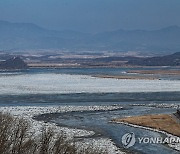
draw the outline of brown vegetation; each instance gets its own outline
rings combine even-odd
[[[116,122],[124,122],[137,125],[153,128],[167,132],[174,135],[180,136],[180,125],[175,119],[173,116],[173,115],[162,114],[160,115],[148,115],[140,116],[130,117],[119,119],[115,119],[111,121]]]

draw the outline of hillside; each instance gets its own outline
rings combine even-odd
[[[171,55],[164,56],[158,57],[154,57],[142,59],[136,59],[128,61],[127,65],[128,64],[133,65],[148,66],[180,66],[180,52],[176,52],[178,53],[175,53]]]
[[[15,57],[11,58],[5,61],[0,62],[0,69],[27,69],[28,68],[27,64],[20,58],[18,57]]]

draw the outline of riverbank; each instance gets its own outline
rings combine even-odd
[[[125,122],[137,125],[153,128],[155,129],[164,131],[177,136],[180,136],[180,124],[176,121],[174,116],[172,115],[164,114],[161,114],[157,115],[148,115],[140,116],[130,117],[118,119],[114,119],[111,121],[116,122]]]
[[[177,120],[175,116],[171,114],[159,114],[155,115],[149,115],[137,116],[122,118],[117,118],[112,120],[111,122],[119,124],[122,124],[137,128],[140,128],[148,130],[157,132],[163,134],[168,137],[176,137],[174,138],[180,137],[180,124]],[[179,151],[180,151],[180,143],[175,143],[175,142],[173,143],[169,143],[168,146]]]
[[[118,147],[108,138],[100,138],[96,139],[90,138],[86,138],[95,134],[95,132],[93,131],[89,131],[82,129],[71,128],[65,127],[60,127],[54,123],[50,123],[50,122],[47,123],[43,121],[38,121],[33,118],[33,117],[41,114],[54,113],[63,113],[79,111],[109,111],[118,109],[122,109],[122,107],[120,106],[43,106],[45,107],[39,106],[20,106],[12,107],[14,106],[10,106],[6,107],[0,107],[0,112],[4,113],[8,113],[14,117],[21,118],[22,118],[29,122],[31,130],[30,133],[33,133],[34,135],[38,135],[41,133],[42,129],[48,127],[52,128],[55,133],[58,134],[63,132],[66,136],[68,139],[79,138],[81,139],[76,143],[86,146],[90,145],[94,145],[96,147],[107,150],[108,154],[125,154],[125,152],[120,151]]]

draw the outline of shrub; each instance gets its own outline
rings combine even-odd
[[[10,115],[11,114],[6,114],[0,113],[0,154],[103,154],[108,153],[98,148],[93,146],[83,147],[77,146],[74,141],[75,140],[68,140],[64,134],[63,132],[57,135],[54,132],[51,128],[44,128],[39,136],[36,136],[30,133],[30,127],[29,123],[25,120],[20,118],[15,118]]]

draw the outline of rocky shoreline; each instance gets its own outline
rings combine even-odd
[[[31,106],[21,106],[13,107],[9,106],[11,107],[0,107],[0,112],[7,113],[9,113],[15,117],[20,117],[30,122],[31,126],[31,131],[33,131],[29,133],[35,133],[37,136],[39,132],[40,133],[43,127],[51,127],[56,133],[64,131],[63,132],[68,138],[79,137],[83,137],[90,136],[94,135],[94,132],[81,129],[76,129],[64,127],[60,127],[53,123],[46,123],[42,121],[36,121],[36,120],[32,118],[37,115],[43,114],[60,112],[61,113],[65,112],[80,111],[100,111],[122,109],[122,107],[120,106],[53,106],[49,107]],[[124,152],[120,151],[118,147],[116,147],[114,143],[108,138],[100,138],[98,139],[86,139],[80,144],[84,144],[87,145],[92,143],[99,147],[104,148],[102,147],[107,148],[109,154],[124,154]]]

